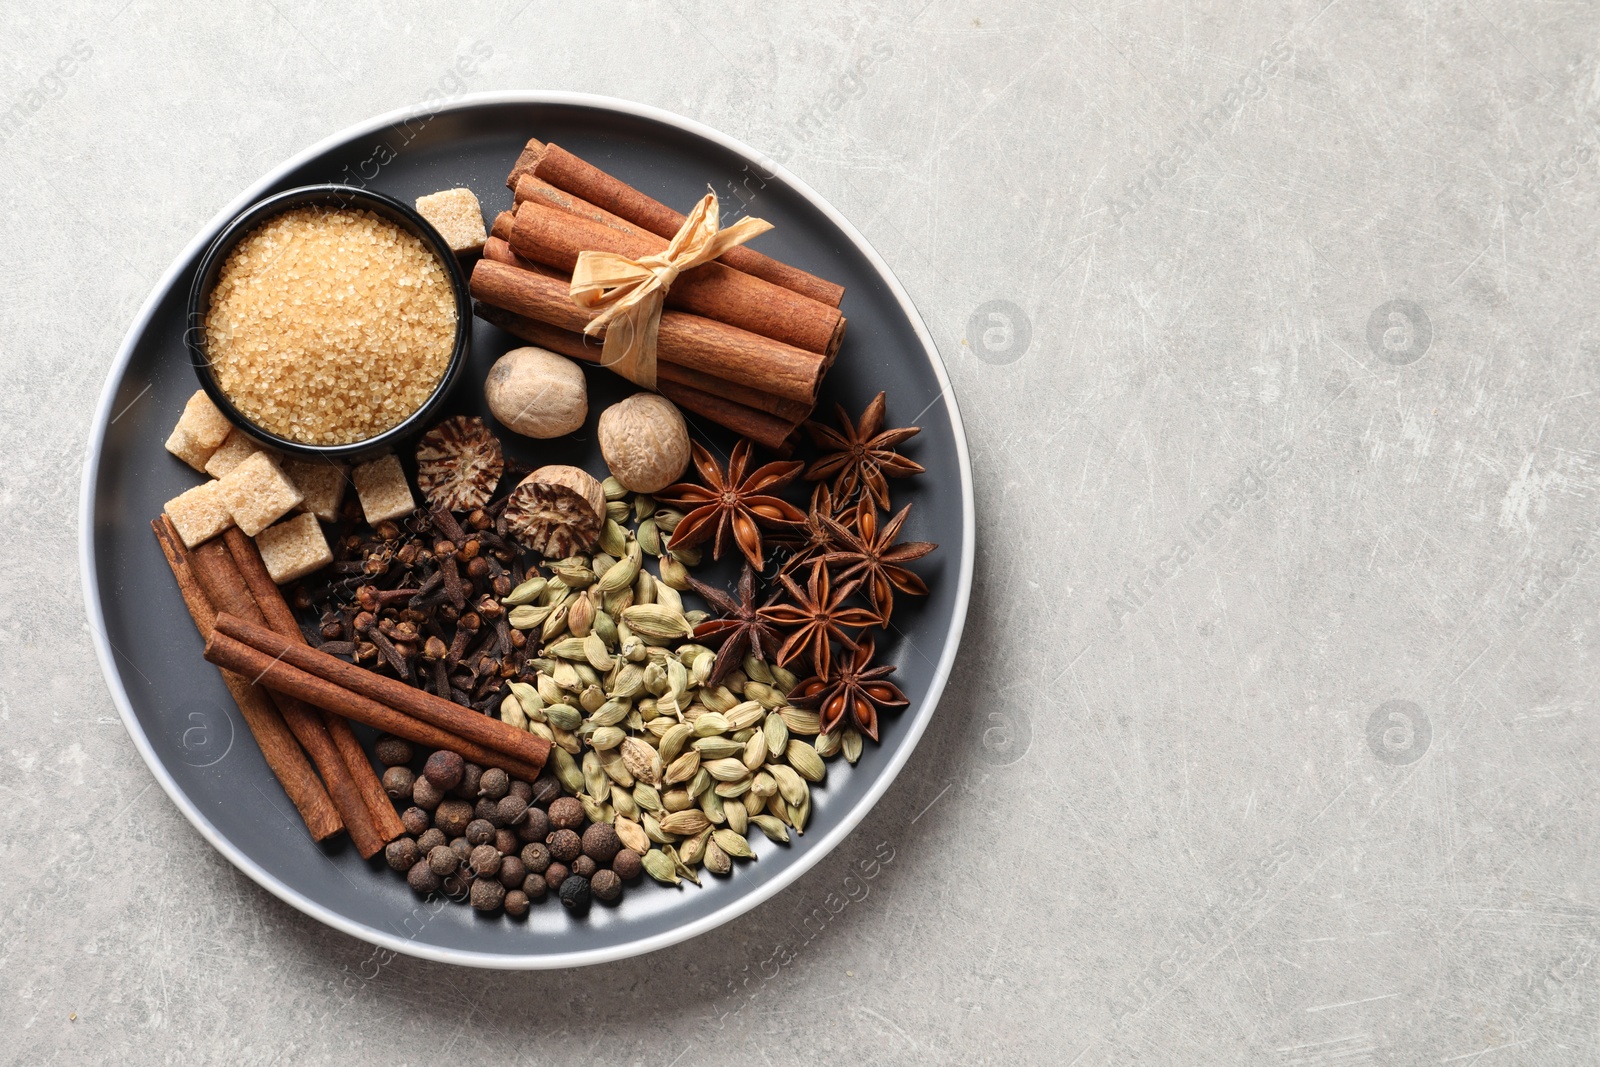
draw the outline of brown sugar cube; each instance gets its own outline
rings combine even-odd
[[[281,585],[304,576],[333,562],[333,557],[316,515],[303,512],[260,532],[256,538],[256,543],[268,572],[273,581]]]
[[[166,450],[181,459],[195,470],[205,473],[206,464],[216,450],[199,447],[181,427],[175,427],[164,444]]]
[[[231,514],[221,495],[218,481],[209,481],[186,491],[164,504],[164,510],[186,546],[191,548],[220,534],[233,523]]]
[[[228,436],[223,443],[204,464],[204,470],[213,477],[220,479],[249,457],[262,450],[235,428]]]
[[[302,499],[301,493],[265,452],[258,452],[236,466],[218,482],[219,491],[235,522],[244,533],[253,537],[298,505]]]
[[[303,495],[302,505],[306,511],[326,522],[337,522],[349,475],[347,465],[328,461],[284,459],[280,467]]]
[[[366,521],[373,525],[383,521],[404,517],[414,510],[415,504],[407,479],[397,457],[391,453],[353,469],[352,477]]]
[[[232,424],[214,404],[203,390],[198,390],[188,400],[176,428],[183,431],[196,447],[213,451],[220,447],[233,429]]]
[[[453,188],[418,198],[415,203],[419,213],[440,232],[451,249],[459,255],[481,250],[488,238],[479,201],[469,188]]]

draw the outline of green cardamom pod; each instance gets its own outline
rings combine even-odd
[[[782,821],[770,815],[755,815],[749,819],[771,840],[777,843],[788,843],[790,839],[787,828]]]
[[[726,875],[730,873],[732,868],[732,859],[713,839],[706,846],[704,864],[707,870],[716,875]]]
[[[724,800],[714,792],[708,789],[698,796],[700,808],[711,823],[721,825],[726,821]]]
[[[844,731],[842,743],[842,751],[847,762],[853,765],[858,761],[862,753],[864,741],[863,736],[855,727],[849,727]]]
[[[616,727],[600,727],[595,729],[589,737],[589,742],[592,747],[598,750],[607,750],[616,748],[621,745],[626,736],[622,730]]]
[[[679,886],[681,882],[672,860],[659,850],[651,849],[645,853],[642,859],[642,866],[646,873],[655,880],[664,884]]]
[[[822,757],[813,746],[797,739],[792,738],[785,752],[785,758],[800,776],[810,782],[821,782],[825,777],[826,767]]]
[[[659,572],[659,583],[664,586],[680,592],[689,589],[689,571],[674,555],[662,555],[658,568]]]
[[[825,759],[830,758],[839,753],[842,746],[842,732],[836,730],[832,732],[819,735],[814,743],[817,753]]]
[[[820,717],[817,712],[788,706],[784,706],[778,709],[779,714],[789,731],[795,734],[809,736],[818,734],[820,730]]]
[[[632,795],[639,808],[648,811],[660,811],[664,809],[659,792],[652,786],[645,782],[637,782],[633,788]]]
[[[547,583],[543,577],[532,577],[513,588],[510,594],[501,601],[503,606],[512,608],[530,604],[540,596],[545,590]]]
[[[627,537],[625,529],[608,516],[603,522],[598,542],[601,549],[610,556],[620,558],[626,553],[627,545]]]
[[[499,713],[500,720],[516,728],[525,730],[528,724],[528,719],[520,703],[514,693],[506,696],[500,704]]]
[[[731,856],[741,858],[756,859],[755,854],[744,837],[730,829],[718,829],[713,832],[712,838],[717,845]]]
[[[563,747],[552,748],[551,756],[555,764],[555,773],[565,789],[570,793],[575,794],[583,790],[585,784],[581,770],[575,757]]]
[[[748,813],[746,806],[741,801],[725,801],[723,808],[727,821],[727,828],[742,836],[747,831]]]
[[[553,610],[551,606],[536,607],[530,604],[524,604],[511,609],[507,617],[508,622],[513,628],[526,631],[541,627]]]

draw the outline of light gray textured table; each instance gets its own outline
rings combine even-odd
[[[1585,2],[981,3],[774,6],[467,4],[451,19],[420,3],[333,15],[301,0],[195,5],[69,0],[8,6],[0,49],[0,155],[8,201],[0,225],[0,496],[8,507],[0,556],[0,784],[10,828],[0,839],[0,1061],[40,1063],[599,1063],[1594,1064],[1600,1056],[1600,912],[1597,908],[1597,426],[1600,11]],[[209,217],[268,166],[349,123],[429,97],[516,87],[579,89],[636,99],[701,119],[783,160],[854,220],[893,265],[935,332],[967,418],[977,482],[981,555],[963,655],[934,725],[900,782],[850,840],[788,892],[710,936],[631,962],[557,974],[481,973],[381,955],[282,906],[215,855],[155,786],[112,706],[90,647],[74,565],[79,475],[90,414],[118,341],[159,274]],[[494,54],[470,79],[446,73],[475,44]],[[876,879],[850,876],[877,855]]]

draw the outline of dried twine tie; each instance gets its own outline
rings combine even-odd
[[[715,192],[710,192],[697,204],[664,251],[635,260],[612,252],[581,251],[572,276],[570,294],[575,303],[587,309],[603,309],[583,330],[587,336],[605,335],[600,363],[645,388],[655,389],[657,336],[665,297],[679,274],[717,258],[725,252],[773,228],[771,224],[759,218],[746,218],[725,229],[720,228],[720,208]]]

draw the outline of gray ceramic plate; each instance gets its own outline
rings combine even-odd
[[[99,406],[82,489],[82,559],[88,614],[108,684],[134,740],[164,790],[204,836],[247,875],[284,901],[338,930],[397,951],[445,962],[500,968],[553,968],[600,962],[647,952],[707,931],[768,899],[800,876],[850,833],[904,767],[931,717],[957,651],[973,570],[973,499],[965,438],[946,374],[920,316],[886,265],[854,228],[807,186],[742,144],[684,118],[630,103],[575,94],[519,93],[472,96],[434,113],[411,111],[380,117],[319,144],[268,174],[217,216],[174,263],[141,311],[119,352]],[[346,845],[314,845],[262,760],[214,670],[201,660],[200,644],[147,524],[167,500],[195,482],[195,474],[163,450],[163,441],[197,383],[183,344],[185,296],[198,260],[211,239],[236,213],[275,191],[318,182],[360,183],[407,201],[440,188],[468,185],[491,215],[509,204],[504,175],[530,135],[557,142],[671,205],[690,205],[711,185],[734,208],[733,186],[756,190],[750,210],[775,224],[757,248],[847,286],[848,338],[824,388],[823,413],[838,400],[855,416],[880,388],[889,392],[891,424],[918,423],[924,430],[906,448],[930,473],[895,485],[897,499],[916,502],[905,536],[942,545],[919,566],[933,592],[927,599],[897,597],[896,630],[879,640],[911,705],[884,722],[882,745],[870,746],[855,768],[833,759],[807,834],[786,847],[758,841],[759,861],[697,889],[639,885],[615,908],[597,907],[579,921],[548,901],[521,923],[421,901],[379,860],[364,862]],[[576,439],[521,449],[522,458],[601,468],[592,419],[624,391],[607,374],[590,372],[592,422]],[[470,360],[449,410],[483,413],[479,386],[490,363],[514,341],[479,321]]]

